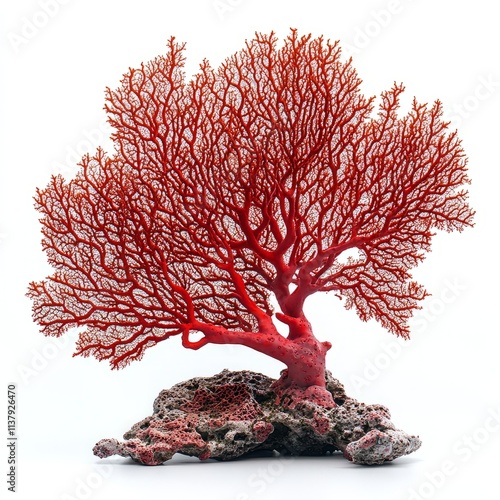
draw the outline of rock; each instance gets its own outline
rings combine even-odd
[[[339,451],[349,460],[358,464],[381,464],[417,450],[421,444],[420,439],[395,428],[387,408],[380,405],[367,405],[347,396],[341,383],[327,372],[327,388],[336,403],[336,407],[328,408],[311,401],[303,401],[293,405],[277,404],[273,385],[276,381],[262,374],[248,371],[233,372],[226,370],[212,377],[196,378],[178,384],[167,390],[163,390],[155,400],[153,414],[133,426],[124,436],[125,442],[107,438],[99,441],[94,448],[94,454],[102,458],[113,455],[128,456],[143,464],[156,465],[167,461],[176,453],[207,459],[230,460],[255,452],[277,452],[290,455],[323,455]]]

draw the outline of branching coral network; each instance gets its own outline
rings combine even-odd
[[[408,320],[427,292],[412,279],[411,270],[424,258],[436,230],[459,231],[472,224],[473,214],[467,203],[466,157],[456,133],[443,121],[441,105],[414,102],[405,117],[398,114],[402,84],[382,93],[377,114],[374,99],[361,94],[361,82],[350,60],[342,60],[340,44],[292,31],[281,46],[274,34],[257,36],[215,69],[205,60],[189,82],[184,73],[184,45],[170,39],[166,54],[127,72],[117,90],[107,90],[106,103],[115,149],[110,155],[101,150],[84,157],[74,180],[54,176],[47,187],[36,192],[36,207],[42,215],[43,247],[55,274],[30,286],[34,317],[45,335],[59,336],[72,327],[86,326],[77,343],[77,354],[108,360],[115,369],[141,358],[147,348],[177,334],[186,348],[198,349],[207,344],[241,344],[281,361],[287,368],[275,387],[332,406],[334,401],[325,389],[325,356],[331,344],[316,339],[304,310],[305,301],[316,292],[334,292],[365,321],[374,318],[395,335],[409,337]],[[287,326],[287,335],[278,332],[277,321]]]

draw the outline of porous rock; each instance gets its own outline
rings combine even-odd
[[[311,401],[303,401],[293,405],[279,404],[273,386],[276,381],[262,374],[248,371],[233,372],[225,370],[215,376],[188,380],[161,392],[155,401],[153,414],[133,426],[124,436],[125,440],[103,439],[94,446],[94,454],[102,458],[117,455],[128,457],[146,465],[156,465],[167,461],[176,453],[207,459],[230,460],[256,452],[276,452],[289,455],[324,455],[340,451],[349,460],[358,464],[381,464],[417,450],[421,443],[420,439],[395,428],[387,408],[378,404],[367,405],[347,396],[341,383],[327,372],[327,388],[336,403],[336,407],[328,408]]]

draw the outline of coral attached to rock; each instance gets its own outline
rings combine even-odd
[[[381,464],[417,450],[421,445],[420,439],[395,428],[386,407],[379,405],[366,405],[346,396],[343,386],[327,372],[327,388],[336,403],[335,407],[329,408],[307,400],[291,403],[278,399],[273,387],[274,380],[262,374],[246,371],[236,372],[224,371],[212,377],[190,379],[161,392],[154,403],[154,413],[133,426],[124,436],[125,440],[103,439],[94,446],[94,454],[102,458],[114,455],[129,456],[143,464],[156,465],[167,461],[176,453],[207,459],[230,460],[258,451],[277,452],[290,455],[323,455],[340,450],[348,460],[360,464]]]

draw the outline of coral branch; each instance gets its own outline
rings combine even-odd
[[[408,321],[427,291],[412,280],[411,271],[424,259],[436,230],[459,231],[472,225],[473,213],[467,203],[467,160],[456,133],[448,131],[439,101],[431,106],[414,101],[407,115],[399,115],[400,84],[383,93],[377,116],[373,115],[374,97],[364,97],[352,61],[342,59],[339,44],[292,31],[281,46],[275,35],[257,35],[215,69],[204,60],[198,73],[188,82],[184,70],[184,45],[170,40],[165,54],[126,72],[117,90],[106,89],[106,108],[113,130],[114,152],[108,156],[102,149],[83,158],[76,178],[66,181],[59,175],[35,195],[36,207],[42,216],[43,248],[55,272],[43,281],[31,283],[28,294],[33,299],[33,313],[44,334],[57,336],[74,327],[86,327],[78,340],[77,354],[108,360],[115,369],[141,358],[147,348],[178,334],[186,348],[197,349],[211,342],[245,345],[282,361],[288,368],[287,382],[303,388],[322,379],[327,344],[316,341],[304,312],[305,300],[314,293],[333,291],[364,320],[374,318],[394,334],[409,337]],[[278,334],[271,318],[277,303],[277,319],[288,326],[288,336]],[[203,338],[192,340],[197,331]]]

